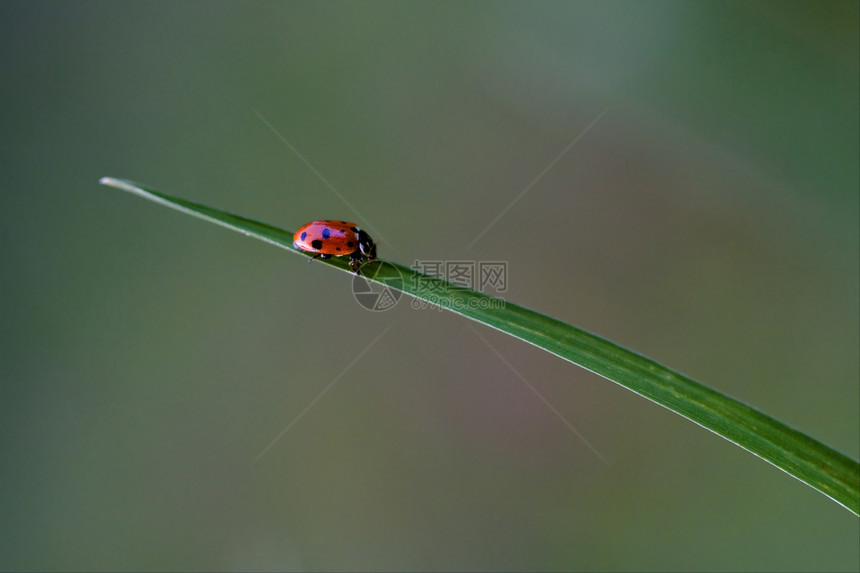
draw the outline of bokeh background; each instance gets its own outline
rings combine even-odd
[[[858,2],[774,2],[10,2],[0,2],[2,217],[0,564],[4,570],[859,570],[860,528],[856,517],[815,491],[707,431],[617,386],[519,341],[478,326],[479,333],[601,453],[605,464],[544,405],[459,316],[400,304],[388,313],[367,312],[353,300],[347,275],[96,183],[103,176],[121,177],[289,229],[316,218],[347,218],[378,230],[381,256],[400,262],[447,260],[508,261],[509,299],[608,337],[780,418],[856,459],[860,454],[860,279]],[[471,242],[603,111],[605,115],[472,247]],[[349,207],[257,116],[256,109],[359,213]],[[290,430],[255,463],[257,456],[291,423]]]

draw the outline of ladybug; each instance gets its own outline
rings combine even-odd
[[[365,263],[376,259],[376,245],[367,233],[359,228],[356,224],[348,221],[320,220],[305,224],[296,231],[293,238],[293,243],[296,248],[308,252],[316,253],[310,260],[318,258],[325,259],[335,256],[350,256],[349,268],[357,274],[361,265]]]

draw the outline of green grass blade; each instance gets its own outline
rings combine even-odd
[[[395,263],[380,261],[366,264],[362,273],[370,279],[509,334],[583,367],[673,411],[736,444],[821,492],[860,516],[860,463],[757,410],[701,384],[651,360],[590,333],[555,319],[500,299],[429,276]],[[291,232],[148,189],[128,181],[104,177],[100,182],[281,247],[306,257],[308,253],[293,248]],[[319,261],[349,272],[347,262],[339,258]]]

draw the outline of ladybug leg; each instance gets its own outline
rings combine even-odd
[[[322,259],[327,259],[331,257],[331,255],[322,253],[318,253],[312,257],[308,259],[309,263],[315,259],[319,258]]]
[[[359,275],[359,269],[362,263],[362,256],[359,251],[356,251],[351,254],[350,259],[349,265],[351,270],[357,275]]]

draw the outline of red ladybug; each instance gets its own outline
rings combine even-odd
[[[376,245],[367,233],[359,228],[355,223],[344,221],[322,220],[308,223],[299,228],[294,234],[293,243],[296,248],[308,252],[316,253],[312,259],[319,258],[325,259],[334,256],[350,256],[349,268],[357,274],[359,269],[362,264],[376,259]]]

